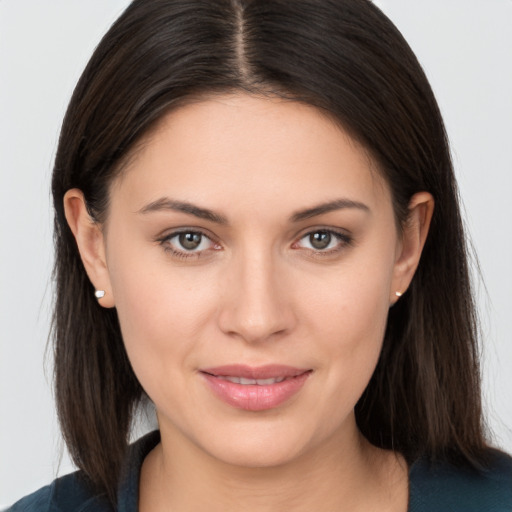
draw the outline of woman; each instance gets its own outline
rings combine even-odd
[[[101,42],[79,82],[65,118],[53,176],[57,254],[57,301],[55,315],[56,392],[63,434],[80,473],[65,478],[14,505],[13,510],[195,510],[205,506],[215,510],[373,510],[470,510],[509,510],[512,503],[511,459],[488,448],[482,430],[475,321],[457,195],[444,129],[433,94],[413,54],[395,28],[371,3],[361,0],[272,2],[182,2],[135,0]],[[156,407],[160,430],[127,449],[127,438],[136,408],[146,394]]]

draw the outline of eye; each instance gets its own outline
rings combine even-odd
[[[179,245],[179,248],[188,251],[198,251],[206,248],[204,243],[208,240],[203,234],[196,232],[185,232],[176,235],[170,239],[170,243]]]
[[[335,252],[338,250],[351,243],[351,239],[348,235],[325,229],[308,232],[307,234],[298,240],[294,246],[296,247],[308,249],[317,252]]]
[[[183,230],[185,231],[175,232],[170,234],[158,240],[165,250],[170,252],[176,256],[185,258],[187,257],[198,256],[204,251],[217,248],[217,245],[210,238],[200,231],[188,230]]]

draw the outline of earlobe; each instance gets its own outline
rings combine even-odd
[[[114,307],[115,303],[111,288],[109,274],[106,262],[105,246],[103,232],[99,223],[94,221],[89,214],[82,191],[78,189],[69,189],[64,196],[64,208],[67,222],[75,238],[81,258],[89,278],[96,291],[101,291],[105,293],[95,293],[96,298],[103,307]]]
[[[408,217],[403,227],[402,236],[397,253],[397,257],[395,264],[391,295],[391,303],[395,303],[408,288],[418,266],[425,242],[427,238],[434,209],[434,198],[429,192],[418,192],[412,196],[408,208]]]

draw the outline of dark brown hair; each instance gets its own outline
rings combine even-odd
[[[424,455],[476,466],[482,462],[485,445],[481,413],[476,320],[468,272],[467,251],[447,139],[438,106],[426,78],[412,51],[394,25],[369,0],[135,0],[102,39],[79,81],[65,117],[56,158],[52,184],[55,210],[56,278],[56,305],[54,319],[56,397],[62,430],[73,459],[94,485],[114,501],[121,463],[126,450],[132,416],[143,393],[127,359],[115,310],[102,309],[97,303],[63,212],[63,194],[75,186],[83,191],[91,215],[101,223],[108,211],[109,185],[138,141],[168,112],[194,96],[242,90],[252,94],[275,95],[311,104],[332,116],[367,149],[391,188],[397,222],[405,223],[409,198],[416,192],[426,190],[434,196],[436,205],[432,224],[420,264],[410,288],[390,312],[381,357],[369,385],[355,408],[360,431],[375,445],[401,452],[409,462]]]

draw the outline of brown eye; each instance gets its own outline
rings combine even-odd
[[[182,248],[188,251],[192,251],[197,249],[201,244],[203,237],[202,233],[192,232],[186,232],[178,235],[178,241]]]
[[[309,234],[309,241],[312,247],[317,250],[322,250],[328,248],[331,243],[332,239],[332,233],[325,231],[320,231]]]
[[[185,230],[168,235],[159,240],[164,249],[182,257],[193,256],[197,256],[206,251],[217,248],[215,243],[206,235],[199,231],[187,231]]]
[[[212,256],[213,251],[220,251],[222,248],[220,244],[215,242],[206,234],[200,231],[183,229],[166,235],[156,240],[163,249],[165,253],[170,254],[172,258],[181,259],[197,259]]]
[[[294,248],[300,248],[309,250],[321,254],[331,254],[340,250],[352,244],[352,238],[347,234],[327,229],[317,229],[306,234],[294,244]]]

